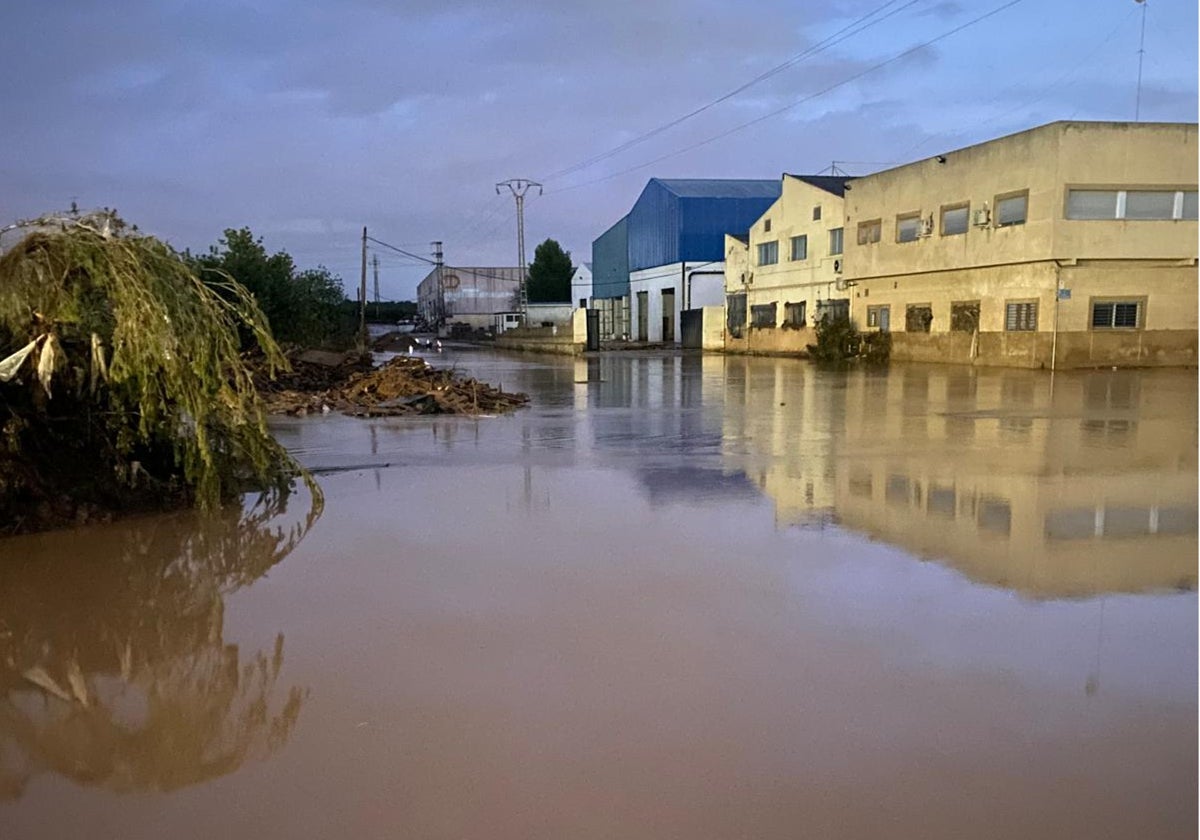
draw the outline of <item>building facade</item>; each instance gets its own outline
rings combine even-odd
[[[520,268],[516,267],[469,267],[443,266],[433,269],[418,285],[418,312],[427,323],[465,324],[474,329],[488,329],[493,327],[496,313],[519,311]]]
[[[813,327],[819,317],[834,311],[848,313],[849,299],[842,273],[844,176],[782,175],[780,197],[750,227],[746,237],[732,236],[726,239],[725,291],[729,308],[727,350],[733,352],[772,353],[802,353],[815,339]]]
[[[1086,122],[1057,122],[846,182],[843,276],[851,294],[851,315],[861,328],[892,332],[892,359],[1056,369],[1107,366],[1190,365],[1197,361],[1197,125],[1189,124]]]

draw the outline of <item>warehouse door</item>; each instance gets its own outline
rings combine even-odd
[[[637,340],[640,342],[648,342],[648,291],[639,291],[637,294]]]
[[[675,337],[676,312],[675,307],[675,288],[662,289],[662,342],[675,342]]]

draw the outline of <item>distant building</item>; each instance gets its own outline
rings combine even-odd
[[[604,338],[627,335],[636,340],[678,342],[681,311],[724,302],[724,234],[731,230],[746,230],[781,194],[778,180],[682,179],[650,179],[629,213],[593,242],[593,296],[601,314],[601,331]]]
[[[593,293],[593,286],[592,263],[586,262],[578,265],[574,268],[571,280],[571,297],[573,305],[579,308],[587,308],[590,304]]]
[[[817,319],[831,312],[849,313],[849,298],[842,277],[844,176],[782,175],[780,197],[749,228],[748,234],[726,236],[725,276],[727,338],[725,348],[730,351],[799,353],[816,340],[813,328]]]
[[[432,270],[418,285],[418,313],[429,323],[443,321],[447,324],[457,323],[466,324],[474,328],[490,328],[494,326],[494,316],[498,313],[519,311],[520,268],[516,267],[458,267],[444,266]]]
[[[892,358],[1057,369],[1117,365],[1189,365],[1197,363],[1197,124],[1063,121],[1047,125],[849,181],[845,201],[844,282],[850,287],[852,316],[862,328],[893,332]]]

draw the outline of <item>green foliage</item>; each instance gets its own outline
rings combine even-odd
[[[860,333],[848,316],[831,316],[817,319],[815,326],[817,343],[806,346],[810,356],[815,361],[826,364],[839,364],[857,360],[870,364],[886,364],[890,358],[891,334],[883,331]]]
[[[571,301],[570,283],[573,270],[570,253],[563,250],[560,244],[552,239],[547,239],[535,248],[534,261],[530,266],[527,288],[529,302],[537,303],[553,303]]]
[[[297,270],[292,257],[284,251],[269,255],[260,237],[256,239],[248,227],[239,230],[227,229],[218,246],[212,246],[208,254],[193,259],[200,276],[218,288],[226,278],[234,279],[252,294],[266,317],[275,339],[281,342],[309,347],[347,344],[353,335],[353,324],[344,317],[343,306],[345,298],[341,279],[324,268]]]
[[[239,283],[217,277],[202,283],[184,258],[159,240],[132,232],[112,213],[42,220],[0,260],[0,355],[7,356],[36,342],[38,376],[31,373],[35,361],[23,362],[14,379],[1,385],[0,512],[12,512],[20,499],[54,498],[65,489],[70,498],[112,510],[187,500],[209,509],[252,485],[284,495],[299,469],[270,433],[250,373],[241,358],[241,329],[264,355],[269,373],[287,365],[255,300]]]
[[[376,323],[394,325],[399,321],[415,319],[419,310],[415,301],[382,301],[378,303],[368,302],[366,314],[368,323]],[[356,323],[359,316],[359,305],[357,301],[345,300],[342,305],[343,312]]]

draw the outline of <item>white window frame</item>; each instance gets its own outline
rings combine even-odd
[[[791,250],[790,260],[794,261],[800,261],[807,260],[807,234],[801,234],[790,238]],[[796,246],[798,242],[803,245],[801,256],[796,257]]]
[[[1138,222],[1143,221],[1178,221],[1185,220],[1183,214],[1185,194],[1195,192],[1195,190],[1178,189],[1156,189],[1152,187],[1128,188],[1081,186],[1068,187],[1063,207],[1064,218],[1073,221],[1102,221],[1117,220]],[[1171,218],[1127,219],[1127,200],[1129,192],[1151,192],[1174,193]],[[1111,219],[1081,218],[1068,216],[1071,192],[1095,192],[1116,193],[1115,214]]]

